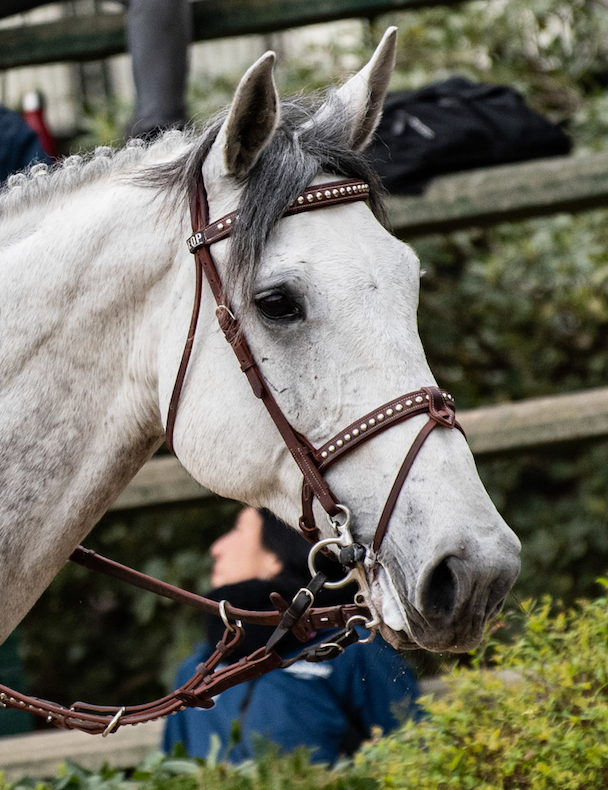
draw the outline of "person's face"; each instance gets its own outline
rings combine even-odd
[[[232,529],[213,543],[210,549],[214,562],[211,578],[213,587],[218,587],[252,579],[269,579],[281,572],[283,566],[277,556],[262,546],[261,542],[262,528],[262,518],[254,508],[249,507],[240,512]]]

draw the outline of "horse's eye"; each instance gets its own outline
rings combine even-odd
[[[256,300],[256,306],[263,316],[272,320],[292,320],[302,318],[304,313],[302,306],[292,297],[283,291],[277,291],[261,297]]]

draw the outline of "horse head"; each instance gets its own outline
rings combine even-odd
[[[314,109],[302,101],[280,104],[273,77],[274,54],[268,52],[250,68],[241,81],[230,108],[198,151],[190,155],[191,167],[202,169],[211,221],[238,211],[233,237],[214,244],[213,255],[230,304],[270,392],[294,430],[317,448],[368,412],[408,392],[435,385],[417,330],[420,264],[412,248],[396,239],[383,227],[377,180],[363,153],[379,121],[395,55],[395,29],[388,30],[368,65]],[[458,431],[439,426],[423,444],[400,493],[380,545],[372,548],[376,528],[394,479],[426,416],[420,415],[398,424],[358,446],[326,470],[326,479],[340,502],[352,512],[352,535],[367,548],[365,567],[374,605],[382,620],[381,633],[396,646],[465,652],[480,641],[487,620],[498,612],[519,571],[519,542],[497,512],[479,478],[466,440]],[[253,395],[214,319],[216,310],[209,289],[203,289],[199,326],[175,424],[174,443],[177,456],[196,479],[221,494],[266,507],[295,527],[300,510],[302,477],[265,408]],[[283,217],[284,211],[308,185],[319,186],[344,176],[363,179],[372,188],[369,204],[361,201]],[[166,413],[185,327],[179,322],[170,326],[160,355],[159,382],[161,413]],[[319,502],[313,503],[315,520],[323,538],[332,534]]]

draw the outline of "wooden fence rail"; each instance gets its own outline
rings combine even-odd
[[[546,445],[577,440],[608,437],[608,387],[584,392],[547,397],[460,412],[459,419],[465,430],[475,457],[507,451],[520,451]],[[215,495],[194,481],[174,457],[159,457],[151,460],[142,468],[112,506],[113,511],[147,506],[200,500]]]
[[[462,0],[197,0],[192,4],[195,41],[216,39],[251,34],[262,34],[310,24],[350,18],[370,18],[386,12],[441,5],[454,5]],[[106,13],[97,15],[71,17],[43,24],[37,24],[0,30],[0,69],[66,61],[84,61],[101,59],[125,52],[125,13]]]
[[[396,234],[405,239],[430,233],[442,233],[473,226],[483,226],[564,212],[576,212],[608,205],[608,152],[588,155],[552,158],[476,170],[435,177],[422,196],[389,196],[388,201],[389,218]]]

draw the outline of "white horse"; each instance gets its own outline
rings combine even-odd
[[[317,107],[302,99],[280,105],[272,75],[274,56],[268,52],[245,73],[229,109],[200,135],[171,132],[152,145],[134,144],[118,153],[101,148],[87,161],[71,156],[50,173],[41,164],[12,179],[0,201],[0,639],[14,628],[126,484],[163,441],[168,406],[190,318],[194,280],[192,257],[184,244],[190,231],[187,190],[202,165],[212,220],[239,208],[239,229],[214,247],[215,260],[262,373],[292,426],[318,446],[362,414],[408,391],[434,383],[416,328],[420,264],[412,249],[388,234],[364,201],[280,219],[285,208],[309,183],[322,184],[340,176],[356,176],[373,184],[371,206],[378,211],[374,176],[361,153],[374,134],[394,60],[395,30],[390,29],[367,66]],[[468,650],[480,640],[485,623],[500,607],[519,570],[519,541],[500,517],[481,484],[465,439],[456,431],[436,429],[423,446],[398,501],[385,539],[377,554],[368,549],[366,568],[384,636],[396,645],[416,643],[431,650]],[[216,322],[213,298],[205,285],[198,329],[177,417],[173,444],[180,461],[197,481],[221,495],[268,508],[294,526],[297,522],[302,478],[271,420],[252,392]],[[368,546],[393,479],[424,417],[418,415],[360,446],[326,473],[329,484],[353,513],[354,539]],[[332,534],[320,507],[315,516],[323,537]]]

